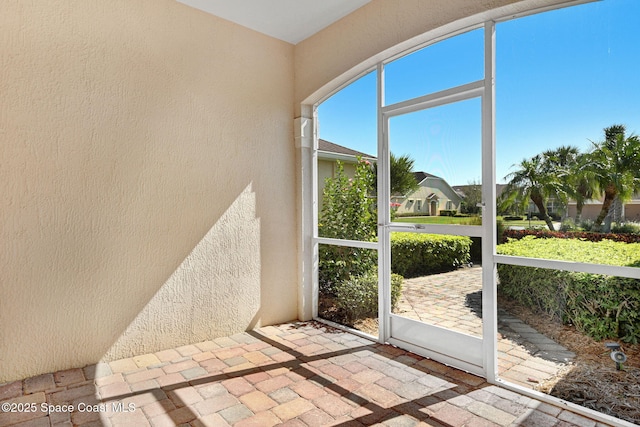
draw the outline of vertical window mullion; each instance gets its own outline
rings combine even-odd
[[[388,119],[383,113],[382,108],[385,102],[384,73],[384,63],[378,63],[377,68],[377,122],[378,152],[377,201],[378,223],[378,302],[379,342],[387,342],[390,336],[391,291],[390,293],[391,262],[389,234],[388,224],[390,220],[389,167],[389,150],[387,136],[386,138]]]
[[[495,24],[492,20],[485,23],[485,35],[484,54],[485,64],[484,79],[485,83],[482,101],[482,201],[483,223],[482,256],[483,271],[482,276],[483,288],[482,295],[483,317],[483,338],[485,374],[489,381],[496,381],[498,373],[497,356],[497,269],[494,257],[496,246],[496,184],[495,127]]]

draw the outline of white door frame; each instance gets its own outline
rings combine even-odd
[[[483,238],[483,323],[495,323],[495,316],[488,313],[495,310],[495,305],[487,304],[494,296],[495,280],[484,270],[495,271],[495,265],[492,261],[495,247],[495,175],[494,171],[495,151],[493,116],[494,53],[494,22],[484,23],[485,78],[481,80],[387,106],[380,100],[378,105],[379,131],[378,169],[379,173],[378,216],[378,234],[381,245],[379,257],[380,318],[380,342],[387,342],[455,367],[480,375],[485,376],[491,371],[491,358],[485,357],[487,350],[495,351],[495,346],[484,342],[495,342],[495,335],[490,332],[498,328],[483,328],[483,339],[395,315],[391,312],[390,289],[391,262],[390,233],[401,231],[462,235]],[[390,154],[388,124],[392,117],[466,100],[479,98],[482,102],[481,115],[482,124],[483,226],[429,225],[390,223],[389,190],[389,158]],[[384,69],[382,65],[378,69],[378,82],[380,93],[384,93]]]

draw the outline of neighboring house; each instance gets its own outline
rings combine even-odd
[[[326,179],[335,177],[338,169],[337,161],[340,161],[347,176],[353,177],[355,173],[355,166],[359,158],[372,162],[376,161],[376,157],[321,139],[318,139],[318,198],[319,210],[322,209],[323,192],[324,190]]]
[[[435,216],[440,215],[441,210],[455,210],[459,212],[462,198],[443,178],[424,172],[415,172],[414,175],[420,187],[415,191],[405,196],[393,196],[391,202],[399,205],[396,211],[398,215],[424,215]]]
[[[616,212],[612,212],[616,208],[616,203],[613,204],[610,212],[614,213],[614,221],[622,220],[640,222],[640,194],[635,194],[632,199],[621,205],[617,213]],[[581,219],[587,220],[585,219],[595,220],[598,216],[601,210],[603,202],[603,198],[589,200],[584,204],[581,215]],[[571,200],[568,204],[568,216],[575,219],[576,213],[576,202]]]
[[[415,172],[414,175],[420,186],[418,190],[406,196],[398,196],[392,197],[391,203],[399,204],[397,212],[404,215],[439,215],[441,210],[459,210],[462,197],[442,178],[423,172]],[[323,195],[326,179],[335,177],[338,169],[337,161],[341,162],[346,175],[350,177],[354,176],[356,164],[359,158],[372,162],[376,162],[376,157],[368,154],[339,145],[319,138],[318,145],[318,195],[319,207],[321,211]]]

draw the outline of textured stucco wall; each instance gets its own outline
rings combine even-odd
[[[0,382],[107,359],[138,354],[243,331],[251,326],[292,320],[297,317],[297,265],[295,201],[295,156],[292,129],[293,105],[293,46],[168,0],[111,1],[7,0],[0,5],[0,367]]]

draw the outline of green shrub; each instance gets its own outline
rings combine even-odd
[[[612,233],[625,234],[640,234],[640,223],[632,222],[623,222],[621,223],[617,223],[612,226],[611,231]]]
[[[572,231],[576,230],[576,226],[575,222],[573,218],[568,217],[561,221],[560,231],[566,232],[567,231]]]
[[[369,249],[322,244],[324,245],[319,245],[319,289],[322,294],[327,295],[335,295],[335,286],[346,281],[352,276],[356,276],[363,275],[374,267],[377,263],[377,252]]]
[[[508,216],[504,216],[503,219],[505,221],[521,221],[525,218],[521,216],[510,215]]]
[[[439,210],[440,216],[455,216],[457,212],[457,210]]]
[[[549,212],[548,215],[553,221],[560,221],[561,219],[561,215],[555,212]]]
[[[528,228],[530,229],[517,230],[508,229],[503,231],[501,242],[503,243],[510,239],[517,240],[528,236],[531,237],[554,239],[576,239],[594,242],[605,240],[628,243],[640,243],[640,234],[606,233],[583,231],[550,231],[546,228],[540,229]]]
[[[576,223],[578,229],[584,231],[598,231],[600,230],[595,230],[594,223],[594,221],[590,219],[585,219],[578,221],[577,225]]]
[[[568,324],[573,324],[580,330],[597,340],[608,339],[620,339],[625,342],[636,343],[640,340],[640,280],[594,274],[570,272],[548,269],[499,264],[498,269],[500,293],[509,297],[536,311],[549,314]],[[640,244],[634,243],[630,244],[605,240],[594,242],[571,239],[537,239],[531,235],[519,240],[513,240],[498,246],[497,250],[500,254],[625,266],[640,266]]]
[[[345,173],[341,162],[337,161],[337,171],[335,177],[326,179],[323,195],[323,203],[318,226],[319,237],[368,241],[376,240],[377,227],[376,200],[370,197],[370,192],[375,180],[374,172],[369,162],[358,159],[355,169],[354,178],[349,178]],[[376,252],[372,250],[328,245],[321,245],[319,251],[319,283],[320,291],[324,293],[333,294],[335,285],[344,281],[353,275],[361,275],[370,270],[377,262]]]
[[[393,233],[391,239],[391,271],[406,277],[412,277],[452,270],[470,261],[470,250],[472,242],[470,238],[465,236],[457,236],[411,233]]]
[[[377,231],[377,222],[376,203],[374,198],[370,197],[370,192],[373,187],[375,178],[373,170],[369,162],[358,159],[353,178],[348,177],[340,161],[336,161],[337,169],[335,177],[326,179],[323,194],[323,200],[318,227],[319,237],[368,241],[375,240]]]
[[[353,276],[348,280],[342,282],[335,287],[336,297],[336,306],[345,317],[345,323],[350,323],[355,320],[370,317],[376,317],[378,314],[378,275],[374,272],[370,272],[359,276]],[[392,309],[396,308],[401,294],[403,279],[402,275],[392,274],[391,279],[391,299]]]

